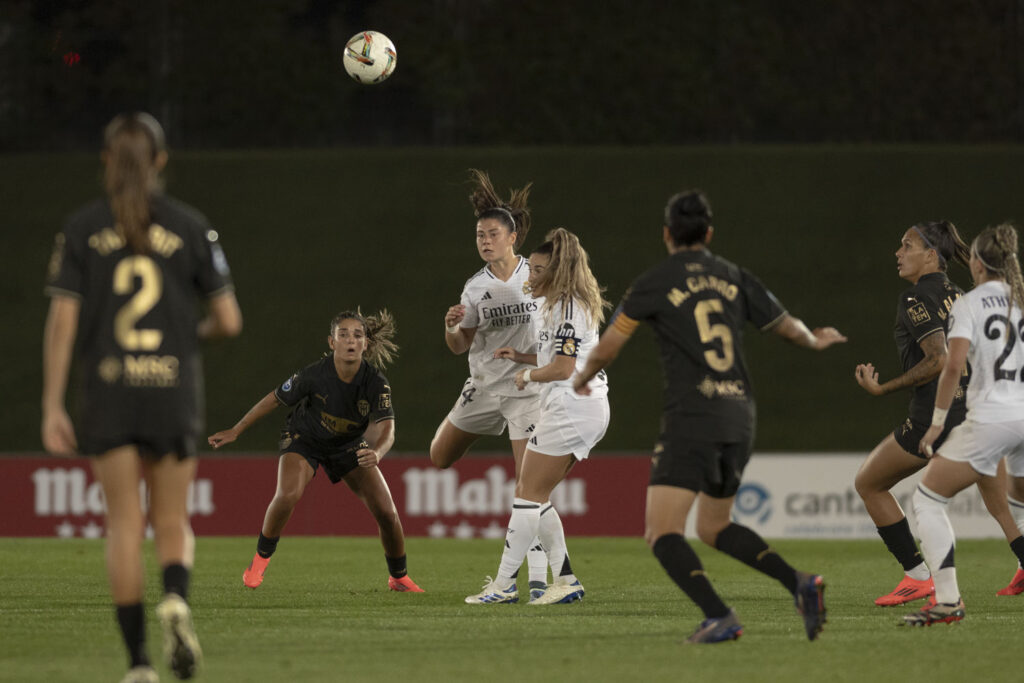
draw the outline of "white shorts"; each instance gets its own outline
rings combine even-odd
[[[478,390],[470,377],[465,383],[462,391],[454,406],[447,416],[448,421],[457,428],[467,433],[479,435],[499,435],[504,431],[507,423],[510,440],[524,440],[534,431],[539,415],[539,396],[534,392],[521,397],[503,396]]]
[[[580,396],[570,392],[559,392],[543,400],[540,419],[534,434],[528,442],[528,448],[534,452],[554,456],[573,455],[578,461],[587,458],[591,449],[603,438],[610,420],[610,411],[607,395],[597,396]]]
[[[1007,457],[1007,469],[1010,476],[1024,477],[1024,420],[1010,422],[980,423],[968,419],[953,429],[938,453],[942,456],[953,461],[969,463],[974,470],[983,475],[995,476],[999,462],[1002,458]]]

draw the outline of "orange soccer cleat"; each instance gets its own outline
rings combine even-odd
[[[916,580],[904,575],[904,577],[892,592],[876,599],[875,604],[881,606],[895,606],[927,597],[934,594],[934,583],[932,577],[925,580]]]
[[[426,592],[421,588],[407,575],[400,578],[390,577],[389,575],[388,584],[388,588],[393,591],[400,592]]]
[[[263,558],[257,553],[253,558],[249,566],[243,573],[243,579],[244,585],[254,589],[261,585],[264,577],[264,573],[269,563],[270,558]]]
[[[1019,567],[1009,585],[1002,589],[996,592],[998,596],[1009,596],[1018,595],[1024,592],[1024,570]]]

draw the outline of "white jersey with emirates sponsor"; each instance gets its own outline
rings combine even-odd
[[[599,330],[596,321],[592,320],[586,309],[575,300],[571,299],[556,303],[548,310],[542,309],[539,314],[538,333],[539,344],[538,349],[537,368],[550,364],[557,355],[575,357],[575,372],[582,371],[590,353],[599,341]],[[546,397],[557,392],[572,392],[573,377],[563,380],[542,383],[542,391]],[[589,383],[593,396],[605,396],[608,390],[606,374],[602,369]]]
[[[1009,319],[1007,318],[1010,289],[1005,282],[992,280],[984,283],[959,298],[953,305],[950,316],[948,338],[965,338],[971,343],[968,355],[971,371],[967,394],[968,419],[978,423],[1008,422],[1024,418],[1024,345],[1021,338],[1024,334],[1021,308],[1015,304]]]
[[[524,391],[518,391],[512,381],[515,374],[523,366],[505,359],[493,359],[494,350],[507,346],[524,353],[532,353],[537,349],[533,321],[538,309],[538,303],[528,292],[526,286],[530,268],[526,258],[519,256],[517,266],[508,281],[502,281],[491,272],[489,266],[484,267],[466,282],[459,302],[465,307],[465,316],[459,326],[477,330],[468,353],[471,377],[479,390],[502,396],[520,397],[536,393],[536,389],[528,385]]]

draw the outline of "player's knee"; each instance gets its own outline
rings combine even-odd
[[[716,544],[719,533],[722,531],[722,527],[717,525],[702,524],[698,521],[696,530],[698,538],[705,544],[713,548],[716,547]]]
[[[858,472],[854,480],[854,487],[859,496],[864,499],[878,492],[879,488],[878,486],[871,477],[867,476],[862,472]]]
[[[273,504],[278,507],[284,507],[290,510],[295,507],[298,502],[301,498],[303,492],[303,488],[286,487],[288,488],[279,488],[275,494]]]

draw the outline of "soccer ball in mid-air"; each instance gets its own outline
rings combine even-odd
[[[397,61],[397,53],[393,42],[384,34],[374,31],[364,31],[355,35],[347,42],[343,57],[343,64],[346,71],[352,78],[358,82],[366,84],[378,83],[387,79],[394,71]]]

